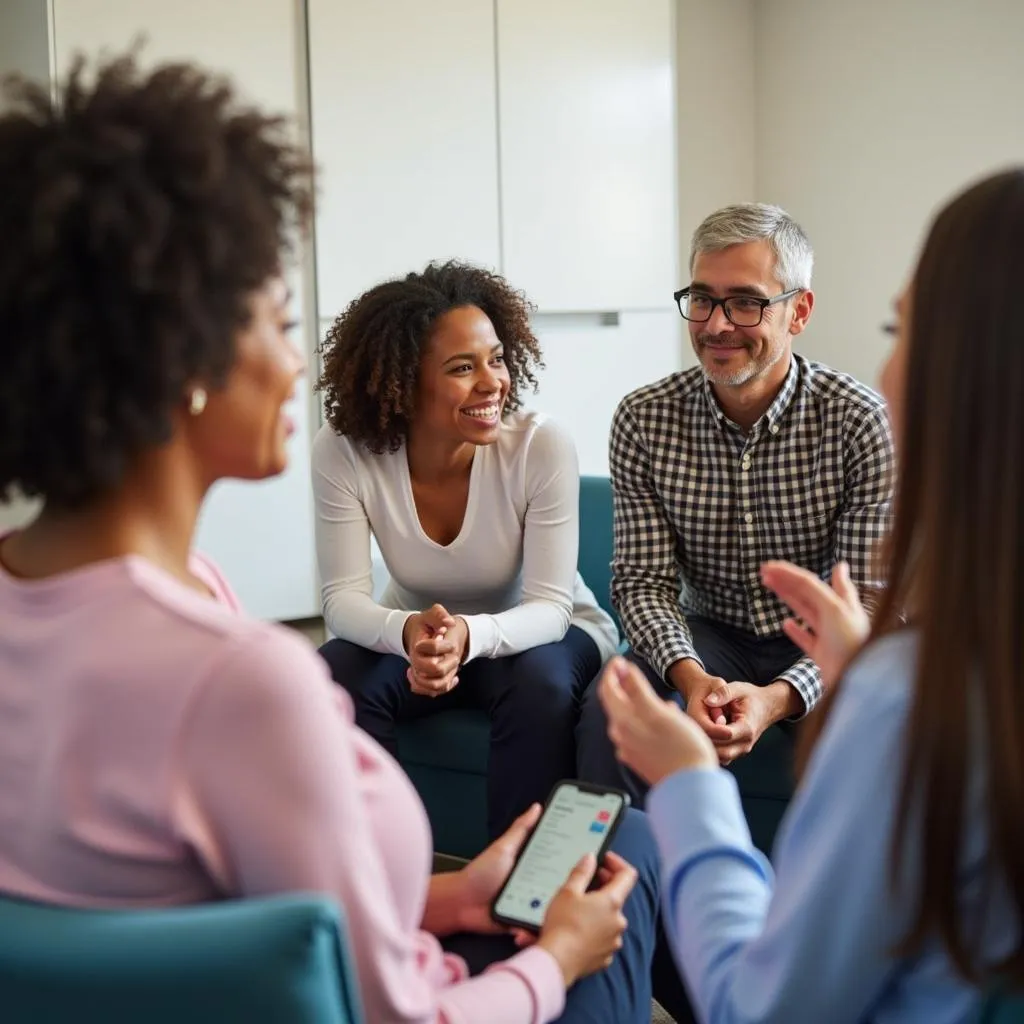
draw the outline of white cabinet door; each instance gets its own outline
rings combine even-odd
[[[49,41],[48,10],[43,0],[0,0],[0,77],[13,73],[24,75],[34,80],[45,82],[48,76],[50,51]],[[4,105],[4,99],[0,95],[0,111]]]
[[[319,316],[333,319],[358,293],[383,280],[420,268],[430,260],[458,258],[497,268],[499,263],[497,155],[493,0],[387,0],[309,0],[309,52],[314,155],[320,172],[316,236]]]
[[[625,312],[618,317],[618,324],[604,325],[595,315],[535,317],[533,325],[543,349],[545,368],[540,374],[538,394],[526,396],[525,406],[549,414],[569,431],[576,444],[581,475],[608,475],[608,439],[612,417],[619,402],[629,392],[683,368],[688,344],[684,342],[681,319],[675,311],[653,312]]]
[[[503,272],[544,311],[668,309],[677,278],[673,37],[673,0],[497,0]]]
[[[53,31],[57,71],[61,73],[78,50],[93,58],[102,51],[121,53],[140,35],[146,40],[141,56],[145,64],[166,59],[187,59],[231,76],[243,96],[273,111],[296,116],[305,109],[305,71],[302,60],[301,0],[248,0],[229,16],[203,0],[53,0]],[[290,442],[291,467],[280,477],[257,484],[226,481],[216,486],[204,508],[195,544],[219,564],[250,613],[270,619],[301,618],[319,614],[313,535],[313,512],[309,473],[310,426],[315,414],[308,384],[303,384],[291,412],[297,428]],[[299,268],[291,275],[299,326],[296,335],[310,352],[315,338],[315,313],[304,304],[303,276]]]

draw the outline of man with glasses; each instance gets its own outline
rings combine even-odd
[[[792,353],[792,339],[804,331],[815,303],[810,289],[813,251],[801,228],[780,207],[743,203],[709,215],[693,235],[690,260],[691,284],[674,294],[700,364],[631,393],[621,402],[613,421],[609,447],[615,514],[612,596],[635,660],[663,695],[682,704],[713,740],[724,765],[749,752],[770,725],[806,714],[822,696],[820,673],[782,631],[788,611],[761,583],[759,568],[768,559],[789,559],[827,580],[834,568],[864,593],[881,586],[872,555],[888,524],[893,458],[888,421],[881,398],[853,378]],[[580,777],[596,782],[626,784],[639,802],[645,797],[641,782],[617,766],[594,686],[586,694],[578,734]]]

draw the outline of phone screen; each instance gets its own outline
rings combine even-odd
[[[539,928],[551,901],[579,860],[587,853],[598,853],[624,809],[624,795],[616,792],[592,792],[570,783],[563,783],[555,790],[494,906],[496,916]]]

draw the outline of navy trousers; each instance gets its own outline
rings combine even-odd
[[[397,758],[396,723],[460,707],[483,710],[492,721],[488,774],[488,831],[492,838],[501,834],[533,801],[544,801],[557,780],[576,777],[575,728],[583,692],[601,667],[600,653],[593,639],[576,626],[572,626],[560,642],[542,645],[505,658],[475,659],[459,669],[460,682],[452,691],[435,698],[412,694],[406,675],[408,662],[402,657],[374,652],[344,640],[331,640],[320,648],[335,681],[348,691],[354,700],[357,724]]]
[[[580,980],[568,993],[565,1011],[559,1020],[563,1024],[649,1024],[651,1005],[651,967],[659,905],[658,856],[645,815],[630,809],[617,832],[610,847],[638,870],[638,881],[624,908],[629,927],[623,938],[623,946],[608,969]],[[463,956],[474,976],[490,964],[507,958],[517,952],[514,943],[506,936],[457,935],[442,940],[445,949]]]

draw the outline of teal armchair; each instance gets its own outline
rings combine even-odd
[[[363,1018],[342,912],[331,901],[312,895],[284,896],[151,910],[84,910],[0,897],[0,1018],[7,1024],[48,1024],[101,1021],[105,1024],[214,1024],[236,1020],[256,1024],[360,1024]]]
[[[1002,985],[995,985],[987,993],[979,1019],[979,1024],[1024,1024],[1024,991],[1012,991]]]

